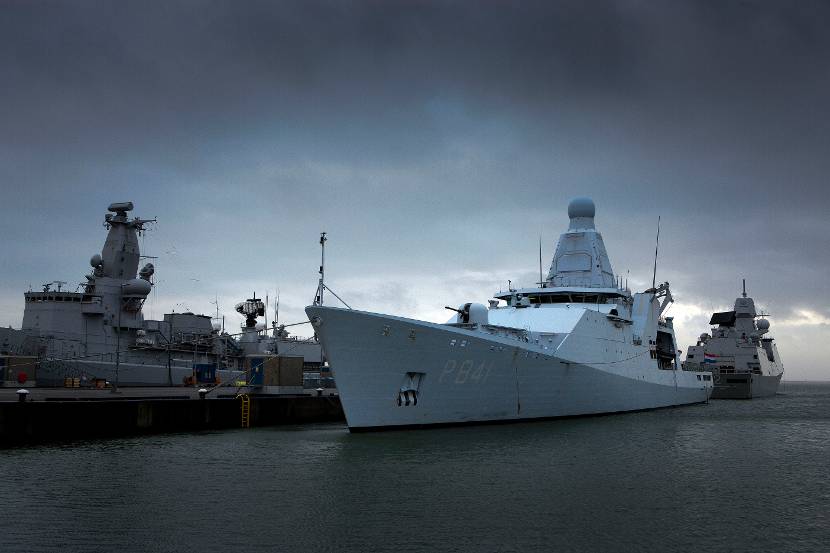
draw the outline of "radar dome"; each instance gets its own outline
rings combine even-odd
[[[768,320],[764,319],[759,319],[756,323],[757,328],[760,330],[764,331],[769,330],[770,324]]]
[[[572,200],[568,207],[568,214],[570,218],[593,218],[595,215],[595,204],[590,198],[584,197],[580,197]]]
[[[101,255],[96,253],[92,256],[90,260],[90,264],[93,268],[97,268],[98,267],[102,264],[102,257]]]
[[[124,296],[148,296],[152,289],[152,285],[144,279],[132,279],[122,285],[122,291]]]
[[[140,270],[139,274],[140,278],[149,281],[151,276],[154,274],[154,266],[152,263],[148,263]]]

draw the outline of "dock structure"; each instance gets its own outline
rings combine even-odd
[[[243,393],[248,401],[245,410],[242,395],[233,389],[225,389],[201,398],[198,389],[184,387],[122,388],[118,391],[48,388],[31,388],[24,394],[10,388],[0,389],[0,447],[57,441],[97,438],[117,438],[135,435],[171,432],[183,432],[321,422],[343,421],[344,417],[338,395],[272,395]]]

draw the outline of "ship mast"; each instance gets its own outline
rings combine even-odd
[[[326,232],[321,232],[320,238],[321,252],[321,262],[319,270],[319,274],[320,274],[317,291],[315,297],[314,305],[323,306],[323,293],[325,288],[324,277],[325,251],[325,242],[327,241]]]
[[[660,216],[658,216],[657,231],[655,251],[654,262],[652,289],[654,289],[656,284],[656,272],[658,256],[659,244],[660,220]]]
[[[323,306],[323,294],[324,290],[327,290],[344,305],[349,309],[353,309],[330,288],[324,283],[325,242],[327,241],[326,232],[322,232],[320,237],[321,253],[321,263],[319,271],[320,275],[318,286],[313,304],[316,306]]]

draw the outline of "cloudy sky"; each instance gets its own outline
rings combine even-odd
[[[138,217],[158,217],[158,223],[142,240],[145,254],[155,256],[157,283],[145,315],[158,318],[171,309],[213,313],[215,296],[230,328],[242,322],[232,305],[254,293],[272,298],[279,289],[281,322],[300,322],[316,288],[320,231],[328,231],[327,283],[353,307],[441,321],[448,317],[443,305],[485,300],[508,282],[530,285],[538,278],[538,238],[542,235],[546,271],[559,234],[567,228],[567,203],[573,196],[592,196],[613,267],[640,290],[650,283],[656,219],[662,216],[659,279],[672,282],[681,349],[706,329],[710,312],[730,307],[745,277],[752,297],[769,313],[789,379],[830,379],[830,219],[830,107],[830,8],[823,2],[688,1],[448,2],[53,2],[0,0],[0,254],[0,324],[20,327],[24,291],[55,279],[78,284],[104,241],[103,215],[110,201],[134,201]]]

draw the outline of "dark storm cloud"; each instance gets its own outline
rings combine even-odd
[[[5,81],[2,102],[4,158],[37,166],[44,147],[58,164],[76,165],[79,154],[106,160],[146,159],[185,171],[209,170],[223,152],[231,151],[231,166],[253,145],[282,160],[315,158],[386,165],[401,160],[418,163],[442,154],[452,142],[472,135],[492,142],[504,133],[513,139],[503,156],[520,152],[561,157],[594,152],[595,163],[628,161],[661,176],[666,167],[695,176],[698,191],[737,194],[745,188],[694,175],[743,171],[750,177],[773,158],[779,182],[821,169],[814,148],[828,141],[825,95],[828,91],[828,9],[821,3],[689,2],[487,3],[211,3],[10,3],[0,24]],[[802,191],[815,199],[816,187],[801,184]],[[537,181],[529,192],[549,186]]]
[[[92,225],[110,200],[134,199],[142,215],[159,215],[157,250],[180,252],[164,267],[170,281],[204,271],[205,256],[223,255],[214,279],[232,289],[252,273],[249,256],[279,249],[259,270],[279,275],[298,263],[314,269],[305,240],[326,225],[338,243],[343,274],[419,278],[460,267],[474,271],[529,270],[540,229],[549,250],[566,223],[563,212],[570,196],[593,195],[615,269],[648,281],[656,215],[663,216],[661,273],[677,285],[678,295],[700,304],[731,302],[742,274],[782,313],[803,305],[828,315],[825,271],[830,264],[827,179],[830,168],[830,5],[820,2],[237,2],[5,2],[0,5],[0,181],[3,194],[3,256],[17,261],[5,272],[4,288],[17,297],[21,283],[55,274],[55,267],[76,267],[100,245]],[[33,242],[50,255],[31,256]]]
[[[424,118],[440,118],[448,105],[478,116],[521,115],[526,125],[539,115],[569,117],[571,109],[628,106],[633,117],[669,116],[642,108],[670,109],[682,121],[700,106],[745,110],[750,104],[767,104],[783,90],[807,92],[803,78],[825,78],[827,9],[803,2],[791,7],[750,3],[714,4],[597,2],[557,4],[449,3],[176,3],[84,3],[76,4],[22,3],[9,6],[3,19],[3,63],[8,81],[18,85],[4,90],[7,123],[22,142],[72,144],[72,138],[94,137],[109,145],[118,130],[139,132],[153,143],[160,131],[223,137],[234,129],[284,124],[320,128],[348,122],[370,128],[412,125],[420,135]],[[360,130],[347,127],[344,134]]]
[[[682,172],[731,169],[754,172],[758,163],[786,153],[787,164],[774,164],[781,180],[814,168],[814,153],[801,145],[828,142],[824,96],[828,90],[828,9],[821,4],[638,2],[500,3],[151,3],[11,3],[2,22],[2,62],[9,87],[3,88],[4,157],[31,159],[44,147],[70,165],[80,155],[114,159],[149,159],[178,170],[197,171],[224,152],[245,151],[253,144],[266,145],[269,155],[286,160],[321,157],[342,162],[425,162],[444,151],[456,139],[481,134],[489,141],[502,134],[513,135],[516,150],[555,157],[596,150],[596,163],[615,153],[660,172],[660,160]],[[702,192],[725,191],[722,183],[698,180]]]

